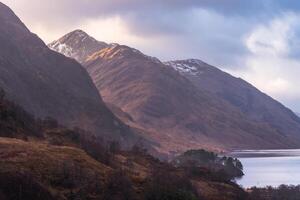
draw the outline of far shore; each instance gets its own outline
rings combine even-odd
[[[299,157],[300,155],[300,149],[276,149],[268,150],[270,149],[266,149],[264,150],[235,150],[226,154],[229,156],[239,158],[247,158],[268,157]]]

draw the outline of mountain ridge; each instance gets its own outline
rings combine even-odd
[[[289,109],[282,104],[266,94],[260,91],[249,83],[240,78],[237,78],[227,73],[200,60],[190,59],[186,60],[182,60],[166,62],[165,63],[181,73],[198,87],[198,88],[206,90],[215,94],[235,107],[248,116],[251,120],[266,122],[276,129],[279,133],[284,134],[291,133],[295,135],[299,134],[300,126],[300,118]]]
[[[170,152],[189,148],[198,148],[202,147],[218,149],[253,148],[265,147],[270,148],[280,147],[282,148],[295,147],[299,145],[297,136],[290,138],[280,134],[271,126],[267,123],[253,120],[247,116],[238,108],[216,94],[203,88],[199,88],[195,83],[167,64],[144,54],[138,50],[124,45],[115,44],[90,54],[81,63],[89,73],[105,102],[118,108],[134,120],[126,120],[129,125],[142,129],[146,135],[161,144],[160,148]],[[182,71],[194,72],[192,68],[188,69],[181,66]],[[193,59],[190,62],[201,64],[204,62]]]

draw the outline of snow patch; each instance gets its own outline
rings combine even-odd
[[[205,63],[199,60],[193,59],[189,59],[191,60],[179,61],[175,61],[165,62],[166,65],[170,66],[177,71],[181,73],[189,74],[192,75],[196,76],[197,75],[203,74],[203,71],[200,71],[198,67],[200,65],[206,64]]]
[[[76,60],[76,54],[72,48],[73,47],[71,47],[64,43],[60,43],[59,41],[55,41],[54,43],[49,46],[49,48],[66,56],[71,58],[75,58]]]

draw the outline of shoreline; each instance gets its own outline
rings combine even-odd
[[[226,155],[237,158],[250,158],[269,157],[300,157],[300,149],[275,149],[273,150],[237,150],[227,153]]]

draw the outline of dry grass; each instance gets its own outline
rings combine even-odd
[[[210,181],[204,180],[194,180],[193,183],[194,187],[198,190],[196,191],[203,196],[205,200],[233,200],[241,198],[238,196],[240,191],[238,190],[240,189],[235,186],[233,186],[229,184],[217,182]]]
[[[0,138],[0,173],[20,173],[29,174],[37,181],[41,183],[49,189],[54,194],[62,196],[68,189],[61,184],[60,180],[65,181],[66,174],[76,185],[71,187],[75,190],[84,185],[94,184],[95,181],[100,182],[96,184],[102,185],[107,178],[112,169],[107,166],[100,163],[89,156],[82,150],[73,147],[55,146],[44,143],[32,141],[28,142],[16,139]]]

